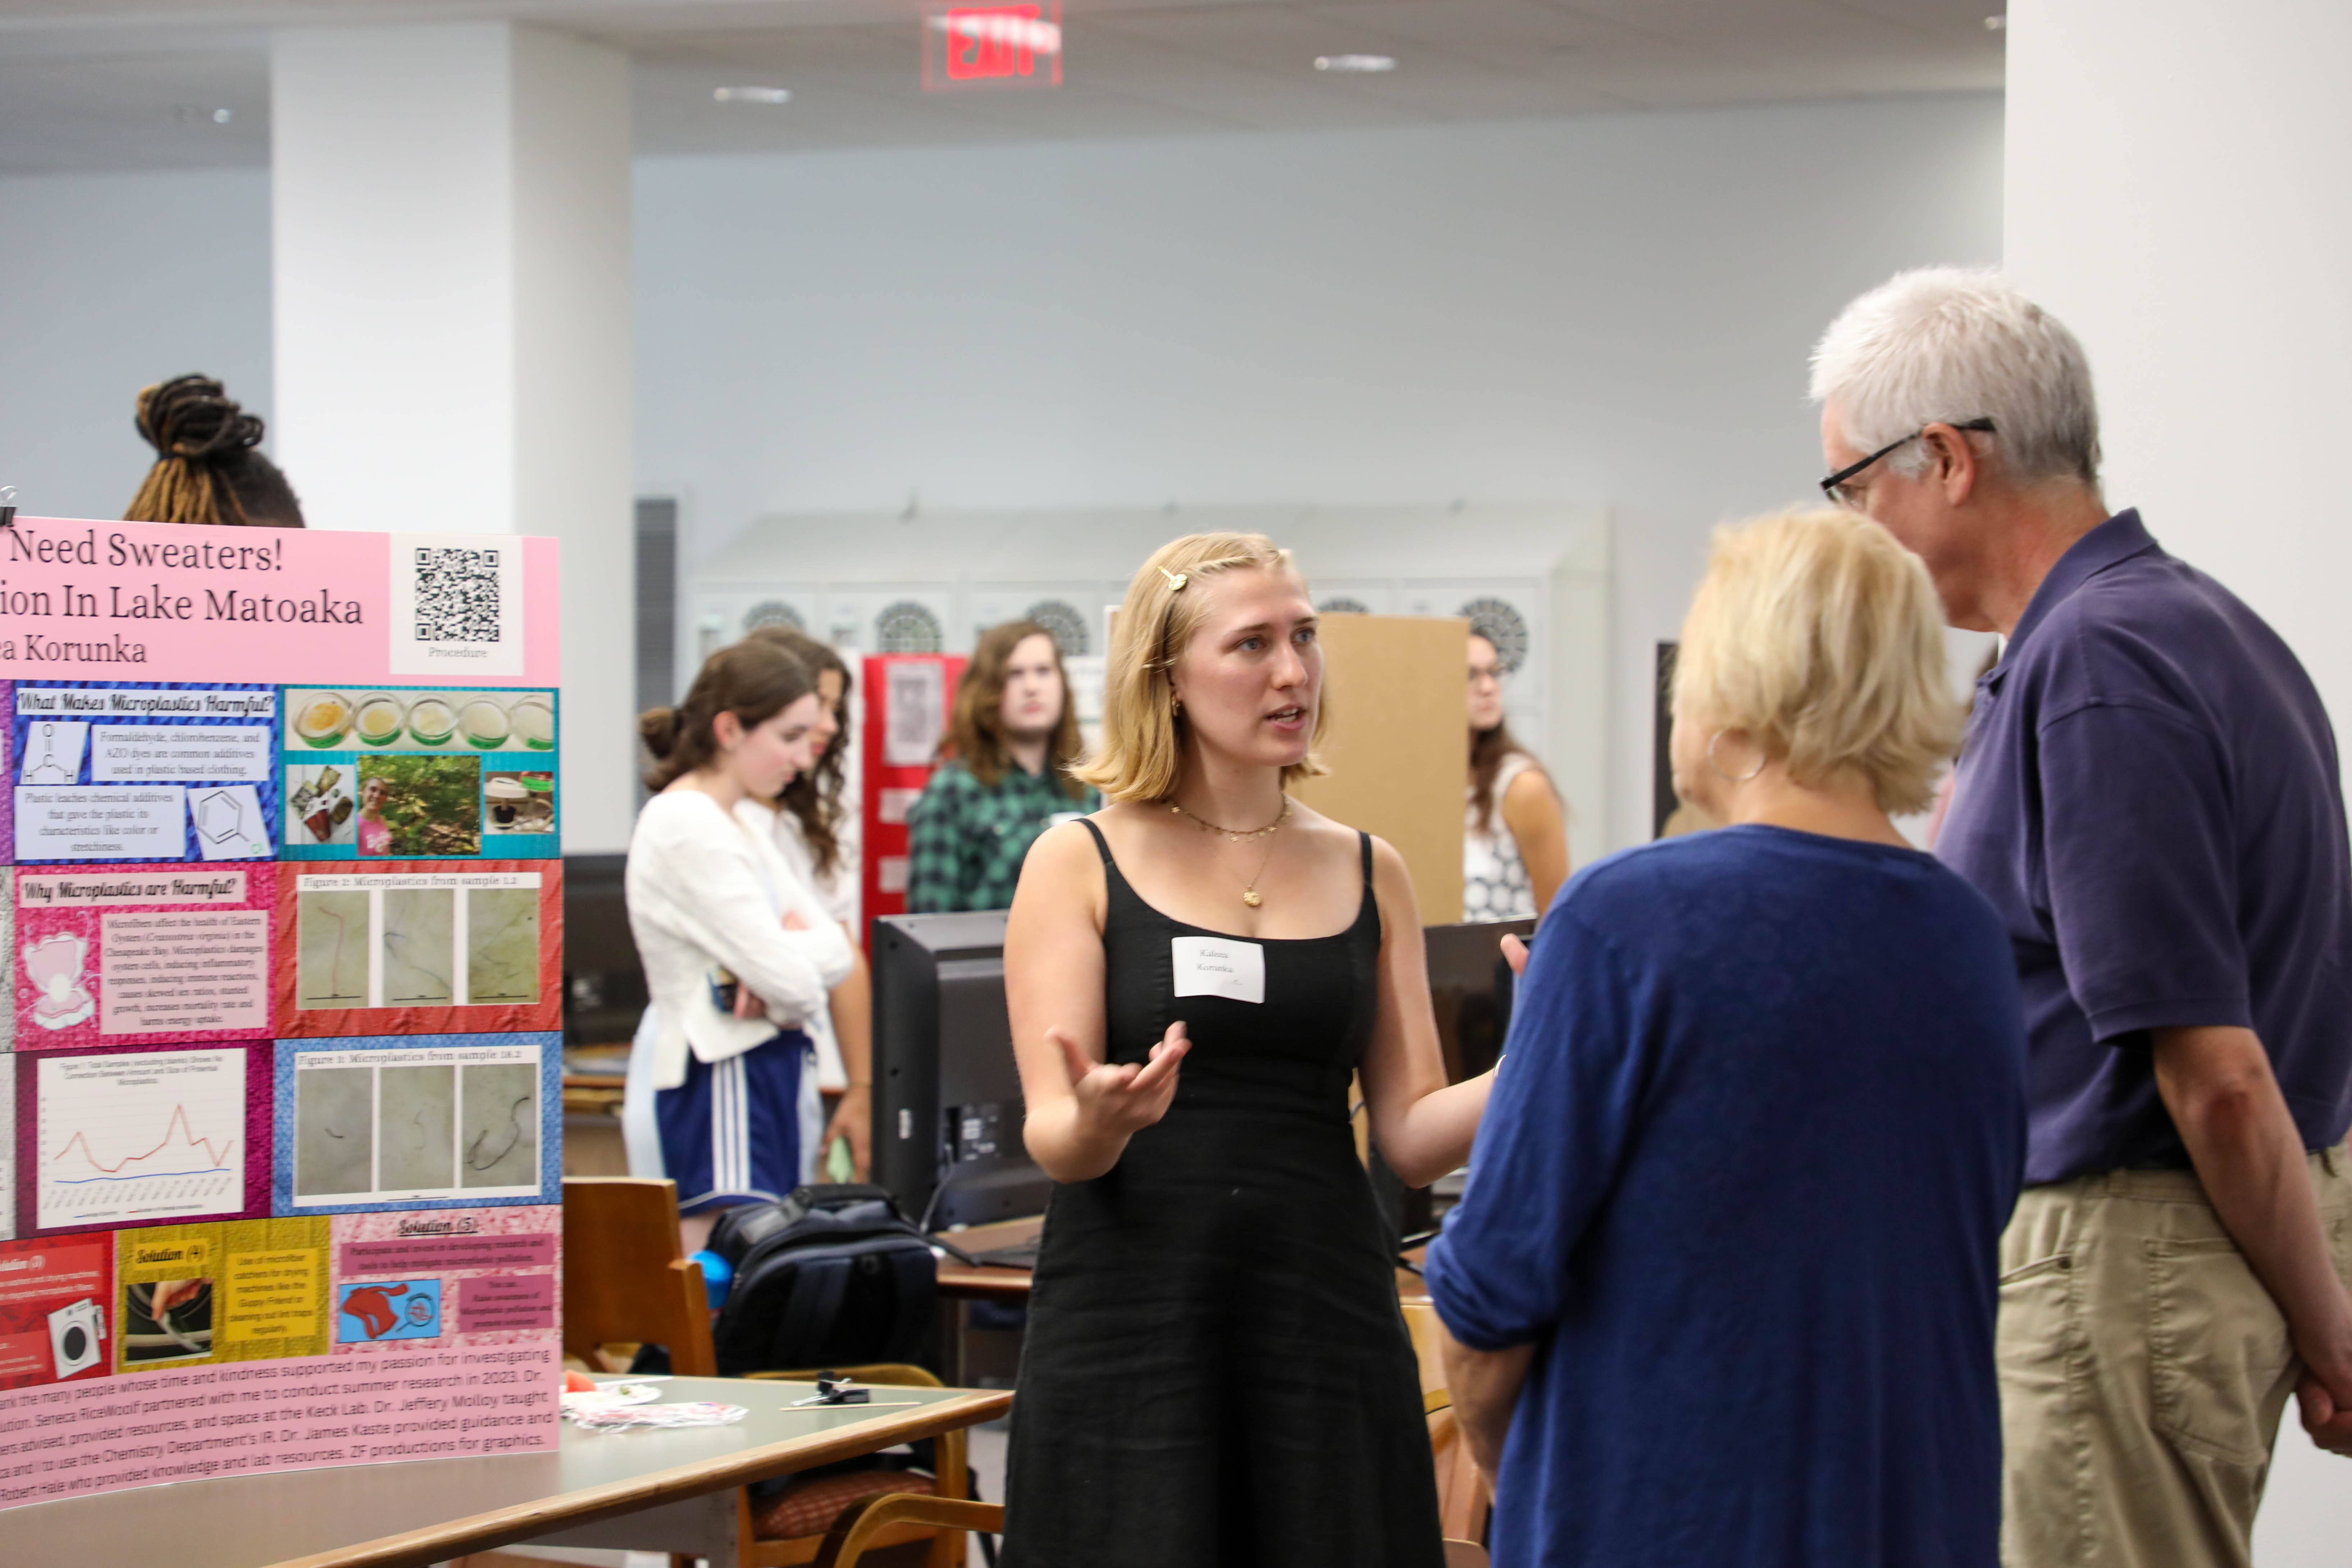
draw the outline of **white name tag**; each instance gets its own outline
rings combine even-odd
[[[1263,1004],[1265,988],[1264,949],[1259,943],[1218,937],[1172,937],[1173,995],[1215,995],[1247,1003]]]

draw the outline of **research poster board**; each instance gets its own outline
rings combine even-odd
[[[206,528],[20,518],[0,533],[0,942],[11,972],[0,1022],[0,1509],[145,1484],[319,1466],[550,1449],[556,1445],[561,1246],[562,725],[556,542],[540,539]]]

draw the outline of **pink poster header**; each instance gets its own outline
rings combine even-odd
[[[558,542],[551,538],[210,527],[19,517],[0,533],[0,679],[289,682],[332,670],[340,682],[554,686],[560,679]]]

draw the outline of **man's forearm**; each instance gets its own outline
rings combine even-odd
[[[1535,1349],[1533,1344],[1511,1347],[1498,1352],[1479,1351],[1462,1344],[1439,1323],[1443,1363],[1456,1419],[1477,1466],[1492,1486],[1499,1473],[1506,1439]]]
[[[2319,1220],[2305,1151],[2256,1037],[2249,1030],[2229,1026],[2155,1030],[2155,1061],[2160,1091],[2213,1208],[2252,1269],[2280,1307],[2305,1360],[2341,1372],[2343,1357],[2352,1353],[2352,1300],[2335,1271]]]

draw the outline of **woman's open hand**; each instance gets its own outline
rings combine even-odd
[[[1147,1064],[1110,1064],[1095,1061],[1071,1037],[1057,1028],[1047,1029],[1047,1037],[1059,1047],[1069,1077],[1079,1125],[1087,1139],[1121,1140],[1160,1121],[1171,1102],[1178,1078],[1178,1067],[1190,1047],[1185,1026],[1181,1020],[1171,1026],[1161,1042],[1153,1045]]]

